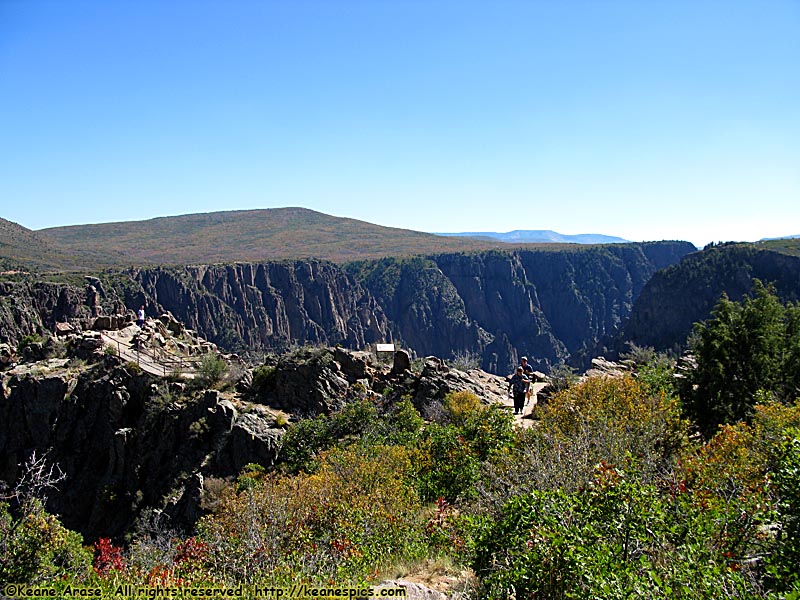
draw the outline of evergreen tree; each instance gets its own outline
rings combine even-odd
[[[752,293],[740,302],[733,302],[724,294],[712,312],[712,319],[696,324],[689,345],[695,355],[697,365],[683,387],[681,395],[688,413],[695,419],[705,434],[712,434],[718,425],[749,419],[759,394],[771,394],[781,400],[792,400],[798,397],[800,376],[800,307],[791,304],[783,306],[772,288],[755,279]]]

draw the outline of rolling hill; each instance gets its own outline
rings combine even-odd
[[[32,231],[13,222],[0,218],[0,270],[13,270],[24,267],[33,263],[42,263],[48,261],[50,252],[47,244]]]
[[[141,221],[69,226],[44,229],[35,232],[52,245],[68,252],[87,252],[98,258],[95,266],[206,264],[311,258],[329,260],[337,263],[386,257],[482,250],[526,244],[534,238],[522,235],[501,240],[489,237],[483,239],[427,233],[404,229],[381,226],[358,220],[333,216],[298,207],[218,212],[162,217]],[[538,236],[537,242],[551,245],[567,240]],[[621,238],[597,239],[593,241],[586,238],[582,243],[607,243]]]
[[[0,218],[0,271],[50,271],[81,270],[90,265],[103,266],[114,264],[122,258],[113,253],[102,252],[97,254],[90,249],[77,247],[69,249],[63,247],[56,241],[11,221]]]
[[[181,264],[248,262],[315,257],[336,262],[413,254],[487,249],[498,246],[500,242],[445,238],[427,233],[381,226],[353,219],[337,217],[302,208],[268,209],[220,212],[156,218],[144,221],[109,223],[50,228],[37,231],[38,235],[54,246],[69,252],[88,251],[96,255],[105,256],[118,265]]]

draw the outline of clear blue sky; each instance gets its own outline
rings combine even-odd
[[[296,206],[381,224],[425,231],[506,231],[516,229],[552,229],[565,233],[603,233],[632,239],[687,239],[697,244],[800,233],[800,0],[576,0],[518,1],[356,0],[214,1],[192,0],[0,0],[0,216],[33,229],[70,224],[131,220],[207,211]]]

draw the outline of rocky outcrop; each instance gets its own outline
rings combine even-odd
[[[272,357],[259,369],[263,372],[254,379],[253,388],[249,391],[250,398],[258,402],[300,417],[331,413],[340,409],[351,399],[365,392],[374,396],[383,395],[394,398],[408,397],[422,413],[426,405],[441,400],[451,392],[470,391],[487,403],[502,402],[506,396],[507,382],[505,378],[476,369],[466,372],[450,367],[446,361],[432,356],[422,359],[414,370],[398,366],[409,365],[407,352],[398,349],[392,362],[381,362],[371,353],[350,351],[339,348],[302,348],[277,357]]]
[[[470,390],[487,403],[505,399],[505,379],[479,371],[461,372],[432,357],[425,360],[418,371],[393,367],[408,363],[404,353],[393,363],[380,363],[374,355],[337,348],[303,348],[281,356],[273,356],[258,372],[244,395],[210,390],[154,377],[99,349],[86,361],[71,356],[18,364],[0,375],[0,479],[10,486],[19,479],[22,464],[34,453],[59,466],[68,478],[49,498],[48,509],[60,515],[64,524],[88,537],[123,535],[146,510],[157,510],[170,517],[172,526],[190,528],[210,501],[208,481],[235,478],[247,464],[256,463],[270,471],[276,464],[286,420],[332,413],[354,399],[384,395],[385,402],[409,396],[421,412],[453,391]]]
[[[106,295],[102,287],[98,288],[89,281],[82,283],[54,283],[27,279],[20,281],[0,281],[0,341],[16,346],[25,336],[38,335],[47,332],[55,332],[57,323],[73,323],[78,329],[91,327],[90,323],[100,314],[121,311],[125,308],[116,296],[110,297]]]
[[[259,401],[283,410],[302,415],[328,414],[342,407],[350,384],[343,370],[342,363],[337,362],[333,351],[328,349],[310,348],[296,351],[280,357],[265,366],[269,371],[268,376],[263,376],[258,387],[257,394]]]
[[[138,514],[149,508],[166,511],[174,524],[188,526],[199,514],[204,478],[236,476],[245,464],[256,461],[269,468],[275,461],[282,432],[268,412],[242,412],[217,391],[182,395],[174,393],[166,382],[160,382],[144,373],[129,370],[114,357],[104,356],[99,363],[86,367],[67,359],[53,359],[43,362],[19,365],[3,374],[0,398],[0,478],[10,484],[18,480],[20,467],[34,452],[59,466],[67,476],[59,494],[51,494],[49,508],[61,516],[65,524],[91,538],[99,535],[114,536],[128,530]]]

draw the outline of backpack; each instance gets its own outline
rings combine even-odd
[[[517,377],[515,374],[514,379],[512,383],[512,388],[515,393],[525,393],[527,390],[528,382],[522,377]]]

